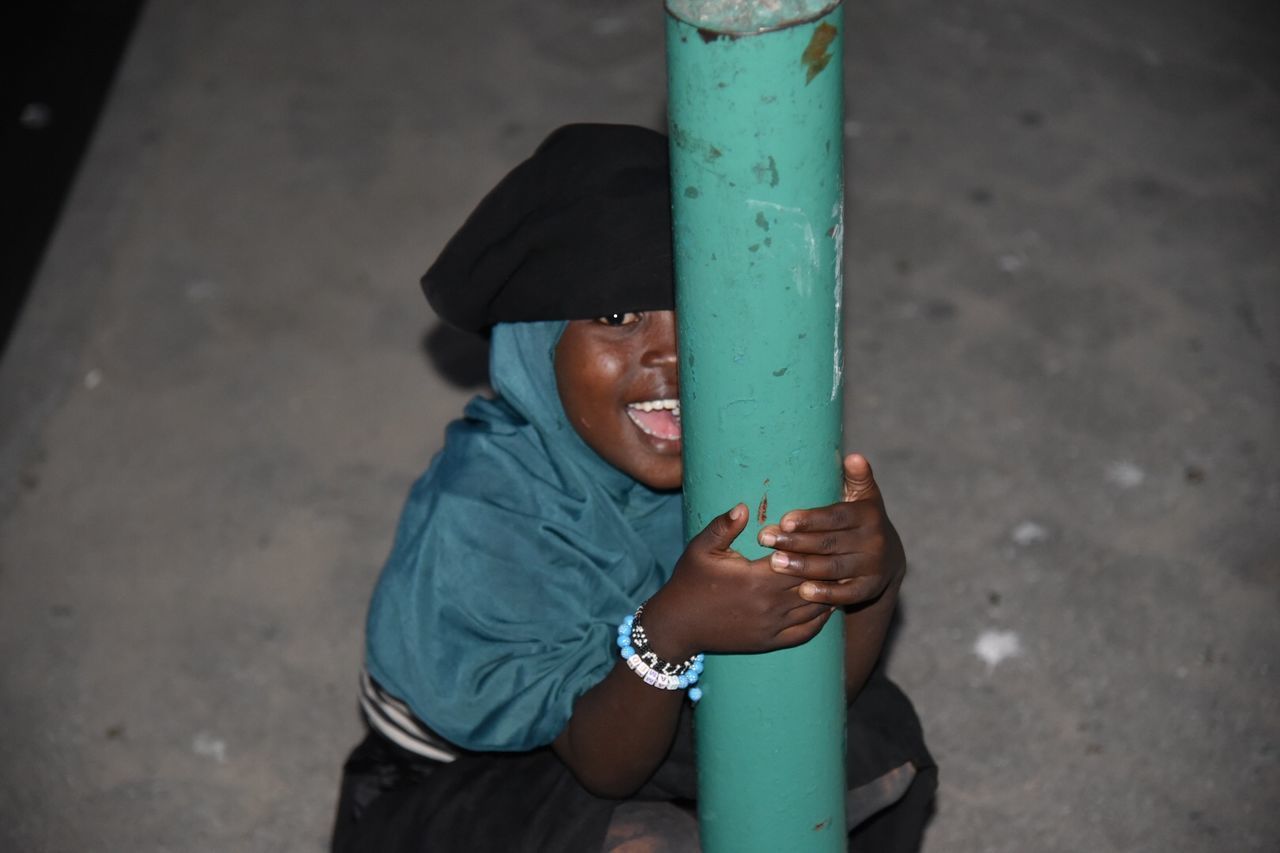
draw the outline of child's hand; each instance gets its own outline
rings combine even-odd
[[[769,557],[750,561],[731,547],[735,538],[747,527],[748,509],[744,503],[717,517],[688,544],[669,581],[646,604],[643,621],[655,652],[673,662],[698,652],[738,653],[770,651],[802,644],[816,635],[834,610],[828,604],[805,601],[796,591],[804,579],[770,571]]]
[[[791,511],[782,516],[778,525],[767,526],[760,531],[759,540],[762,545],[777,549],[769,560],[775,572],[803,580],[798,589],[799,595],[808,601],[843,607],[861,604],[877,599],[891,583],[901,577],[905,569],[905,558],[900,539],[886,513],[882,497],[867,460],[859,454],[851,454],[844,459],[844,501],[823,508]]]

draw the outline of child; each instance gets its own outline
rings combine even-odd
[[[361,703],[371,731],[346,764],[333,844],[334,851],[505,851],[696,850],[696,795],[688,703],[701,669],[697,654],[762,652],[806,643],[838,609],[846,622],[850,849],[917,850],[937,779],[910,702],[875,668],[905,568],[902,548],[865,459],[847,457],[845,502],[788,514],[760,534],[772,557],[748,562],[731,547],[748,522],[745,504],[728,509],[683,547],[680,510],[681,456],[666,139],[653,131],[624,126],[578,125],[561,128],[483,200],[422,280],[428,299],[444,320],[491,336],[492,399],[476,398],[448,429],[444,448],[412,490],[369,610]],[[617,654],[620,631],[633,646],[631,666]],[[664,674],[655,687],[640,677],[648,668]]]

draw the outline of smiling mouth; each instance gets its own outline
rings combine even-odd
[[[678,399],[658,399],[628,404],[626,411],[630,418],[642,432],[652,437],[669,441],[679,440],[682,434],[680,404]]]

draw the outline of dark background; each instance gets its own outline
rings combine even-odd
[[[141,0],[53,1],[8,3],[2,14],[5,47],[3,63],[3,133],[0,144],[5,204],[5,247],[0,264],[0,354],[7,341],[94,126],[142,4]]]

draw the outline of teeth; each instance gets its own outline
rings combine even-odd
[[[628,407],[648,412],[658,410],[670,410],[677,419],[680,415],[680,405],[678,399],[660,399],[656,400],[644,401],[630,404]]]

